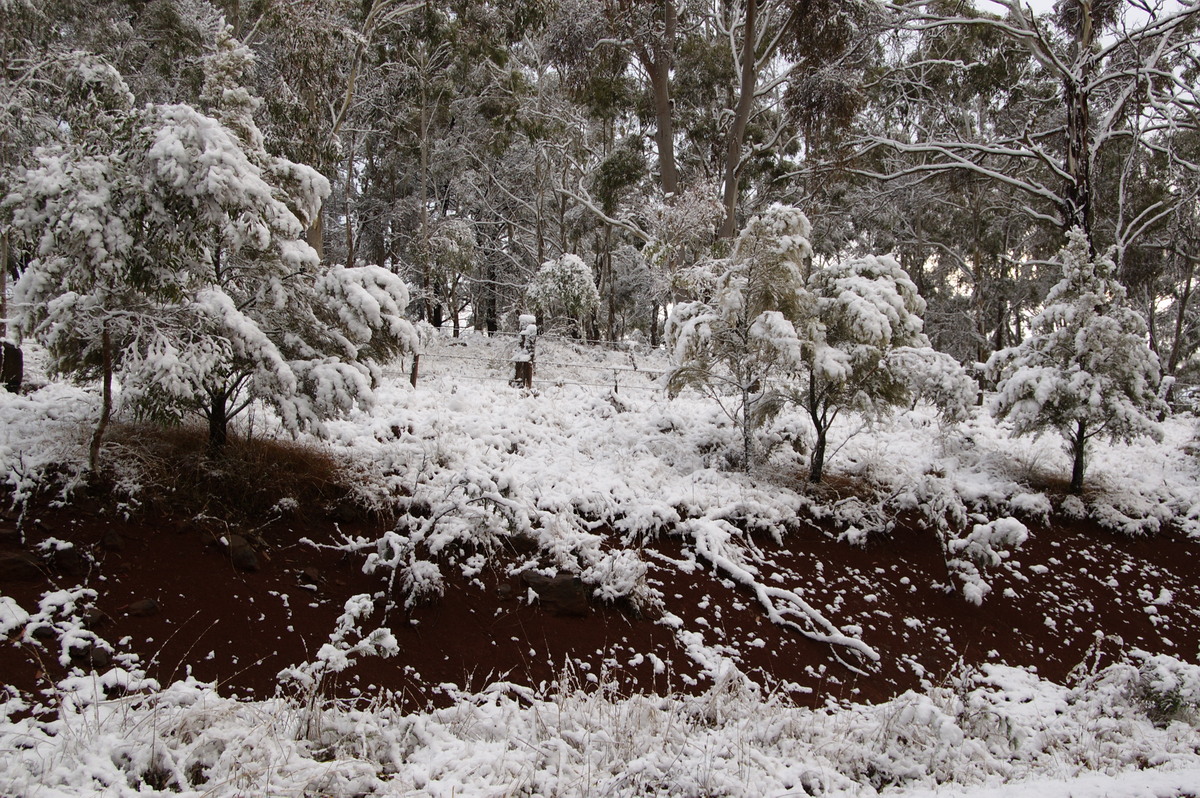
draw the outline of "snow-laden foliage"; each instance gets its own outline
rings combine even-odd
[[[571,325],[573,331],[578,330],[578,324],[599,307],[599,295],[591,268],[578,256],[569,253],[543,263],[531,281],[527,293],[531,303],[546,314],[560,317]]]
[[[972,413],[979,394],[978,384],[953,357],[927,347],[898,347],[887,354],[886,365],[895,378],[905,385],[913,402],[925,401],[935,407],[946,421],[954,423],[967,419]]]
[[[398,644],[391,630],[384,628],[377,628],[365,634],[360,626],[361,620],[374,612],[374,601],[370,595],[358,594],[347,600],[328,641],[319,648],[312,661],[294,666],[281,671],[278,676],[280,682],[289,682],[299,686],[312,702],[319,693],[326,676],[344,671],[358,658],[364,656],[391,657],[399,652]]]
[[[431,263],[434,267],[448,277],[468,273],[473,266],[476,256],[477,242],[474,230],[468,221],[456,218],[449,218],[441,221],[434,229],[429,241]]]
[[[909,401],[908,383],[887,366],[886,358],[895,348],[906,347],[906,357],[915,358],[919,353],[936,358],[921,330],[925,305],[908,275],[892,257],[867,255],[815,268],[808,282],[816,305],[816,315],[808,320],[805,337],[810,343],[803,352],[808,379],[794,382],[792,401],[806,409],[817,433],[809,479],[820,481],[825,456],[827,431],[841,412],[852,409],[874,417]]]
[[[973,604],[980,605],[992,588],[983,575],[986,569],[996,567],[1028,539],[1029,531],[1023,523],[1013,517],[1005,517],[982,523],[975,523],[970,532],[946,542],[947,567],[962,583],[962,592],[964,597]]]
[[[1115,267],[1110,257],[1089,258],[1087,238],[1079,230],[1073,231],[1060,255],[1064,276],[1051,290],[1041,311],[1031,322],[1029,336],[1018,345],[994,353],[986,366],[999,383],[992,407],[995,417],[1007,419],[1018,436],[1054,430],[1064,437],[1073,460],[1072,491],[1082,491],[1087,447],[1093,438],[1128,441],[1143,435],[1159,440],[1161,434],[1153,417],[1167,409],[1158,394],[1160,374],[1158,357],[1147,346],[1145,321],[1138,312],[1124,304],[1126,291],[1114,276]]]
[[[974,393],[971,382],[953,360],[930,349],[921,328],[924,305],[911,279],[891,256],[864,256],[820,265],[812,263],[811,224],[798,209],[779,205],[752,219],[739,237],[712,301],[681,304],[667,326],[677,365],[670,378],[673,389],[695,386],[715,396],[744,430],[744,462],[750,464],[754,417],[771,415],[787,402],[805,409],[813,425],[815,438],[810,461],[810,480],[821,481],[829,430],[839,414],[851,410],[875,417],[920,395],[944,405],[948,416],[962,416]]]
[[[664,200],[654,199],[647,201],[646,211],[652,240],[642,249],[642,255],[653,270],[659,290],[653,297],[659,301],[665,301],[674,293],[694,292],[699,287],[689,278],[693,272],[687,266],[704,262],[712,247],[712,231],[720,221],[724,211],[718,199],[719,191],[717,186],[705,183],[685,188],[679,193]]]
[[[40,153],[38,165],[24,174],[4,202],[16,233],[28,241],[35,255],[14,288],[14,319],[23,331],[46,346],[58,371],[88,378],[110,368],[123,389],[119,402],[153,418],[174,419],[189,411],[203,411],[223,436],[226,420],[255,399],[275,407],[288,430],[319,429],[321,420],[371,400],[371,359],[386,359],[414,342],[413,328],[402,317],[409,293],[399,279],[376,267],[324,269],[303,236],[329,192],[329,183],[312,169],[265,153],[249,112],[254,104],[240,87],[227,85],[248,63],[248,53],[231,41],[205,64],[211,72],[205,95],[233,105],[216,110],[236,128],[186,105],[150,105],[113,114],[111,133],[101,142],[77,142]]]

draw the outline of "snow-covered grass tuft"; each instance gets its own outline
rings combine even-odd
[[[726,681],[700,696],[618,696],[605,687],[580,691],[567,677],[553,693],[538,696],[514,687],[461,696],[451,707],[404,714],[382,701],[357,706],[327,702],[316,707],[317,722],[301,723],[307,707],[286,698],[250,703],[222,697],[210,686],[187,679],[160,690],[145,688],[115,700],[77,689],[50,717],[15,719],[11,700],[0,713],[0,794],[43,796],[134,795],[158,788],[184,796],[297,795],[727,795],[1001,795],[1041,794],[1041,783],[1068,785],[1076,798],[1104,795],[1174,795],[1200,779],[1195,725],[1149,715],[1143,697],[1146,683],[1175,679],[1167,689],[1192,689],[1194,666],[1158,657],[1115,663],[1069,687],[1038,679],[1027,671],[996,665],[961,674],[949,684],[880,704],[803,709]],[[1179,688],[1178,673],[1186,673],[1187,688]]]

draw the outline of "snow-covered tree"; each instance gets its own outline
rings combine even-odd
[[[1021,344],[996,352],[987,363],[988,372],[999,381],[992,407],[993,416],[1009,420],[1018,436],[1053,429],[1064,437],[1073,463],[1070,491],[1082,492],[1088,443],[1095,437],[1126,441],[1140,436],[1161,437],[1153,417],[1166,408],[1157,391],[1160,380],[1159,360],[1146,343],[1146,324],[1141,315],[1124,304],[1125,290],[1114,277],[1115,266],[1108,256],[1089,258],[1087,236],[1078,228],[1069,234],[1067,245],[1060,254],[1063,278],[1052,288],[1041,312],[1031,321],[1030,334]]]
[[[691,386],[716,400],[730,419],[741,429],[743,441],[742,465],[748,471],[754,462],[753,430],[761,415],[760,410],[771,405],[780,394],[776,379],[802,369],[800,334],[798,330],[815,311],[805,285],[805,264],[813,253],[808,238],[812,228],[806,216],[796,208],[776,204],[763,214],[752,218],[737,240],[732,255],[726,260],[712,300],[678,304],[667,323],[667,337],[676,366],[669,375],[668,388],[674,393]]]
[[[910,278],[893,257],[868,255],[833,263],[814,269],[806,285],[815,305],[815,314],[806,321],[800,355],[804,373],[793,385],[790,399],[806,410],[816,433],[810,464],[809,481],[820,482],[823,473],[828,431],[842,411],[853,410],[872,417],[881,415],[893,407],[909,403],[913,386],[900,364],[917,356],[933,362],[936,356],[922,331],[925,303]]]
[[[313,169],[266,153],[252,118],[253,99],[237,86],[237,77],[250,60],[244,48],[227,38],[206,66],[205,96],[212,99],[215,118],[186,105],[147,105],[114,113],[106,136],[40,151],[37,165],[21,176],[4,202],[16,231],[34,254],[14,290],[15,319],[22,329],[46,345],[58,371],[103,379],[104,404],[93,442],[93,464],[109,413],[113,377],[120,379],[122,403],[147,416],[167,420],[193,409],[207,417],[212,450],[226,443],[228,421],[256,399],[275,407],[286,429],[319,428],[321,419],[371,400],[372,360],[390,356],[413,340],[412,328],[402,316],[409,294],[400,279],[378,267],[324,269],[304,237],[330,187]]]
[[[472,224],[460,218],[448,218],[435,226],[429,242],[429,251],[425,255],[429,261],[431,277],[438,297],[434,301],[443,300],[447,303],[451,318],[454,336],[458,337],[460,330],[460,315],[470,300],[463,301],[463,282],[469,283],[474,275],[477,257],[477,240]]]
[[[587,315],[595,311],[599,306],[600,299],[591,268],[576,255],[565,254],[560,257],[543,263],[530,284],[527,295],[534,306],[551,315],[560,315],[568,319],[576,331]]]
[[[910,279],[891,256],[867,256],[811,267],[810,221],[795,207],[776,205],[750,221],[737,240],[712,302],[681,304],[668,325],[677,365],[669,380],[673,391],[689,385],[713,394],[743,431],[744,462],[752,462],[752,425],[789,403],[803,407],[813,425],[815,438],[810,464],[809,480],[819,483],[823,474],[828,431],[840,413],[849,409],[877,416],[891,407],[908,402],[918,386],[909,378],[916,360],[929,364],[922,372],[936,376],[945,390],[929,392],[932,400],[962,404],[970,382],[952,374],[955,366],[931,350],[922,331],[923,302]]]

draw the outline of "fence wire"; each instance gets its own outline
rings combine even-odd
[[[658,384],[640,385],[621,381],[617,376],[624,374],[637,374],[653,384],[667,372],[662,370],[639,368],[635,366],[605,365],[537,359],[535,363],[535,369],[565,369],[598,371],[613,374],[614,378],[611,382],[588,382],[544,376],[533,380],[533,386],[552,387],[571,386],[595,388],[606,388],[618,391],[625,389],[660,392],[664,389]],[[447,376],[444,372],[428,375],[421,374],[429,364],[435,364],[442,360],[485,364],[493,368],[509,367],[514,363],[510,357],[484,357],[435,351],[421,352],[418,385],[424,376]],[[461,373],[453,375],[453,379],[477,382],[499,382],[511,384],[515,381],[511,377],[479,375]],[[383,373],[397,379],[407,379],[410,375],[409,368],[401,367],[384,367]],[[496,333],[495,335],[515,336],[515,333]],[[574,339],[559,338],[577,344]],[[551,336],[542,336],[540,341]]]

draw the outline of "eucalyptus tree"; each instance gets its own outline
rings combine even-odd
[[[814,428],[808,478],[815,483],[823,479],[829,432],[836,420],[850,410],[875,418],[894,406],[909,402],[924,381],[930,397],[960,413],[966,391],[973,395],[973,386],[952,360],[931,350],[921,328],[924,304],[911,280],[893,257],[868,255],[818,264],[812,263],[811,224],[797,208],[777,204],[752,219],[740,233],[730,257],[713,265],[721,269],[711,300],[680,304],[668,325],[676,363],[667,380],[672,391],[693,386],[715,399],[742,433],[742,465],[749,470],[755,458],[753,428],[788,403],[803,409]]]
[[[1155,0],[1126,4],[1116,0],[1063,0],[1052,14],[1038,16],[1017,0],[989,0],[997,14],[958,4],[914,2],[888,4],[899,29],[913,37],[886,79],[897,87],[900,114],[916,99],[934,104],[919,114],[906,114],[910,125],[901,135],[884,127],[865,132],[860,141],[862,153],[881,148],[910,156],[909,166],[876,175],[889,180],[916,174],[963,171],[993,180],[1022,197],[1021,211],[1056,232],[1059,241],[1068,230],[1082,229],[1092,253],[1104,242],[1116,244],[1118,258],[1143,233],[1170,215],[1188,197],[1172,196],[1128,208],[1136,198],[1131,188],[1140,178],[1132,152],[1166,147],[1173,132],[1196,126],[1197,86],[1191,76],[1200,35],[1200,6]],[[1009,67],[988,94],[978,94],[973,108],[937,102],[938,95],[922,94],[922,82],[929,73],[948,70],[967,75],[989,66],[958,43],[973,30],[1003,52]],[[1117,197],[1111,220],[1098,224],[1098,214],[1110,211],[1097,203],[1098,187],[1107,182],[1105,195]],[[1200,169],[1195,153],[1176,151],[1172,157]]]
[[[797,122],[806,122],[811,133],[822,119],[845,121],[854,107],[854,83],[870,45],[874,4],[855,0],[810,0],[798,3],[781,0],[741,0],[725,4],[712,14],[718,36],[728,41],[734,84],[730,93],[721,172],[724,218],[718,235],[730,239],[738,229],[739,200],[748,166],[760,157],[775,157],[795,146]],[[795,113],[783,113],[789,104]]]

